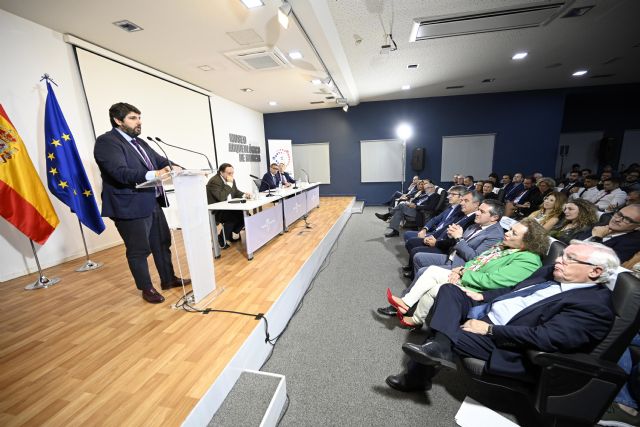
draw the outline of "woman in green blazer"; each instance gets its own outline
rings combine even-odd
[[[468,262],[463,266],[451,270],[438,266],[429,266],[405,296],[401,298],[392,295],[388,288],[387,295],[389,302],[397,308],[399,319],[404,326],[415,327],[422,324],[433,304],[439,288],[446,283],[453,283],[472,291],[480,292],[487,290],[513,286],[527,278],[542,265],[541,258],[548,252],[549,240],[543,227],[533,219],[527,218],[517,223],[505,234],[503,242],[494,246]],[[403,316],[416,302],[418,305],[412,316]]]

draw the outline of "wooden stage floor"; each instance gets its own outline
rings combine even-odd
[[[0,309],[0,426],[42,425],[150,425],[175,426],[180,425],[260,321],[250,317],[224,313],[194,314],[170,308],[182,294],[181,288],[163,292],[166,302],[156,306],[144,302],[135,287],[126,263],[123,245],[92,254],[92,260],[106,263],[100,270],[83,273],[74,272],[84,261],[79,259],[45,270],[45,276],[62,278],[60,283],[48,289],[25,291],[23,286],[37,278],[34,274],[0,284],[0,297],[4,302]],[[267,312],[332,226],[352,201],[352,197],[321,197],[320,208],[310,212],[309,221],[314,227],[306,229],[302,220],[293,224],[288,233],[278,237],[256,252],[253,261],[247,261],[235,246],[222,252],[222,257],[214,262],[217,286],[226,290],[210,304],[211,308],[257,313]],[[157,274],[150,256],[150,272],[159,289]],[[182,244],[177,231],[178,247]],[[186,260],[180,261],[186,269]]]

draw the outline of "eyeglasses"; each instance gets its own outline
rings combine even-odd
[[[584,261],[581,261],[574,258],[569,258],[564,252],[561,257],[562,263],[566,265],[575,264],[579,264],[593,266],[598,266],[595,264]]]
[[[613,214],[613,216],[614,218],[619,219],[623,222],[627,224],[640,224],[640,221],[636,221],[620,213],[620,211],[618,211]]]

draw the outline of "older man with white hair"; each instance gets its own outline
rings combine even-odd
[[[403,391],[425,390],[431,388],[431,380],[440,366],[455,369],[454,353],[487,361],[484,369],[490,374],[519,378],[532,378],[535,374],[525,362],[524,351],[537,350],[548,352],[589,352],[607,335],[614,318],[610,291],[606,285],[619,266],[619,261],[612,249],[601,244],[574,240],[556,260],[552,270],[550,266],[541,268],[533,276],[514,287],[478,293],[449,284],[440,288],[430,324],[432,336],[422,345],[408,343],[403,345],[403,350],[411,359],[406,372],[388,377],[386,381],[390,387]]]

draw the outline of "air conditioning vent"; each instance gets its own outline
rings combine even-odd
[[[414,41],[488,32],[493,32],[514,29],[540,26],[554,18],[563,10],[564,2],[545,2],[518,8],[500,9],[465,15],[447,15],[425,18],[415,18],[411,34],[410,41]]]
[[[245,50],[229,52],[225,53],[226,56],[244,69],[250,71],[258,71],[271,70],[285,68],[289,68],[290,66],[283,53],[276,47],[264,46],[266,47],[254,48]]]

